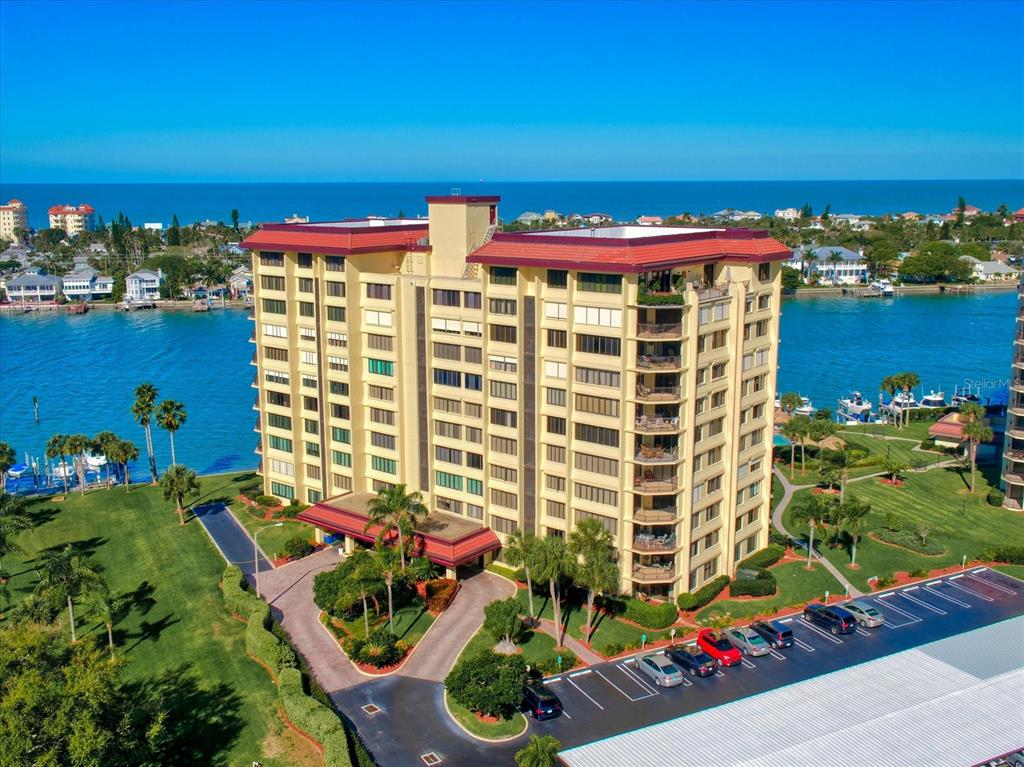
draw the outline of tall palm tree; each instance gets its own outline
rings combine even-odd
[[[74,434],[68,436],[65,443],[65,449],[69,456],[74,456],[73,463],[79,483],[80,493],[84,495],[85,491],[86,479],[85,474],[86,466],[84,453],[89,445],[89,438],[83,434]]]
[[[867,502],[852,497],[841,505],[839,511],[840,525],[851,537],[851,565],[855,565],[857,548],[861,533],[867,524],[867,516],[871,508]]]
[[[532,735],[527,745],[515,754],[515,763],[517,767],[555,767],[558,763],[558,753],[562,744],[552,735]]]
[[[815,531],[820,524],[828,518],[830,511],[828,507],[835,501],[831,496],[813,495],[794,508],[793,515],[794,521],[807,525],[809,533],[807,566],[810,567],[812,557]],[[826,502],[826,498],[832,499]]]
[[[560,580],[564,577],[572,573],[575,563],[564,540],[559,537],[549,535],[539,540],[536,553],[535,574],[540,581],[548,581],[553,608],[556,627],[556,646],[562,646],[563,630],[561,617]]]
[[[819,259],[818,255],[813,248],[807,248],[802,252],[804,253],[803,260],[806,265],[806,275],[805,279],[810,282],[812,268]]]
[[[368,612],[368,598],[379,589],[378,571],[369,550],[364,549],[358,549],[348,556],[348,560],[353,566],[349,581],[350,586],[360,599],[362,603],[364,620],[364,638],[368,638],[370,632]]]
[[[984,409],[976,403],[966,403],[960,407],[961,419],[965,421],[962,425],[962,433],[968,442],[968,456],[971,468],[970,479],[970,492],[973,493],[975,489],[976,463],[978,446],[982,443],[991,441],[994,435],[993,430],[984,423]]]
[[[594,519],[584,519],[578,523],[575,530],[571,533],[568,547],[571,554],[575,555],[578,561],[573,569],[573,580],[587,590],[587,618],[584,636],[584,641],[589,641],[592,629],[593,617],[593,608],[595,595],[619,591],[619,569],[614,560],[613,541],[611,534],[601,523]]]
[[[905,371],[893,375],[883,380],[882,387],[889,390],[894,394],[895,389],[900,389],[904,395],[904,406],[901,407],[900,420],[900,425],[905,427],[909,422],[909,410],[906,406],[910,391],[921,383],[918,374],[911,371]]]
[[[119,438],[116,434],[108,430],[103,430],[92,437],[92,442],[108,462],[110,462],[109,447],[117,442]]]
[[[503,547],[503,559],[514,568],[523,567],[527,583],[528,605],[528,621],[532,626],[534,619],[533,595],[531,570],[534,563],[538,541],[532,532],[517,530],[508,536]]]
[[[791,452],[790,465],[790,479],[792,480],[794,475],[795,457],[795,448],[797,443],[804,431],[803,424],[795,417],[790,419],[781,426],[780,433],[790,441]]]
[[[895,393],[900,387],[898,379],[898,374],[894,374],[885,377],[880,384],[880,389],[889,393],[891,404],[895,405]],[[896,427],[900,427],[898,423]]]
[[[6,442],[0,441],[0,484],[3,484],[3,479],[6,475],[8,470],[17,462],[17,456],[12,446]]]
[[[51,459],[55,459],[59,457],[63,481],[65,493],[68,492],[65,457],[67,450],[66,444],[68,439],[67,435],[57,434],[50,437],[45,446],[45,455]]]
[[[180,526],[185,526],[184,509],[184,501],[186,497],[198,495],[200,488],[197,476],[193,470],[181,465],[172,465],[160,480],[164,499],[175,501]]]
[[[794,391],[781,393],[779,400],[781,409],[787,413],[793,413],[802,403],[802,399],[799,393]]]
[[[77,642],[74,608],[74,598],[84,590],[102,583],[102,579],[93,563],[75,552],[70,543],[64,549],[47,551],[42,555],[38,569],[40,573],[40,579],[35,590],[45,598],[55,600],[66,600],[69,612],[72,642]]]
[[[131,479],[130,474],[129,463],[138,460],[139,456],[139,452],[138,447],[128,440],[119,440],[109,445],[107,449],[109,459],[120,465],[123,469],[126,494],[130,492]]]
[[[821,454],[823,475],[830,479],[834,478],[840,489],[839,502],[843,502],[845,498],[845,490],[849,477],[849,471],[853,464],[853,455],[851,450],[847,449],[829,450]]]
[[[393,587],[395,576],[400,573],[400,558],[394,548],[388,548],[378,545],[373,551],[373,566],[379,576],[383,581],[387,591],[389,631],[394,634]]]
[[[113,594],[104,586],[91,590],[86,597],[86,616],[103,624],[107,630],[109,651],[113,653],[115,648],[112,630],[114,625],[124,613],[128,605],[127,601],[124,597]]]
[[[10,553],[22,551],[21,547],[14,539],[17,533],[31,528],[31,519],[25,512],[25,503],[23,499],[0,488],[0,569],[2,569],[2,558]]]
[[[838,265],[843,262],[841,252],[837,250],[832,250],[826,259],[832,268],[832,275],[831,279],[833,286],[837,284],[837,273]]]
[[[364,530],[368,530],[372,525],[380,525],[382,529],[378,539],[383,540],[393,530],[397,532],[401,569],[404,574],[406,564],[405,555],[406,551],[405,534],[414,532],[419,518],[427,516],[428,510],[422,500],[422,495],[419,491],[407,492],[406,484],[402,483],[379,491],[377,496],[370,500],[367,509],[368,520]]]
[[[176,464],[174,439],[175,432],[183,426],[187,418],[187,414],[183,405],[179,402],[172,400],[163,400],[158,406],[155,417],[158,425],[167,431],[170,437],[171,461],[172,466]]]
[[[147,383],[140,383],[135,390],[135,399],[131,408],[132,415],[135,419],[144,429],[147,453],[152,477],[152,483],[157,484],[158,476],[154,453],[151,428],[151,423],[154,413],[156,398],[159,393],[154,385]]]

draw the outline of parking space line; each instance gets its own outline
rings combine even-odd
[[[951,578],[949,585],[960,590],[973,595],[988,602],[993,602],[994,598],[985,595],[971,589],[958,583],[953,583]]]
[[[688,679],[684,676],[682,682],[684,687],[686,687],[693,686],[693,682]]]
[[[574,678],[584,675],[592,673],[592,669],[586,669],[570,674],[569,677]]]
[[[725,676],[723,672],[719,669],[717,669],[715,675],[717,677],[723,677]]]
[[[857,633],[863,636],[871,636],[871,633],[866,630],[862,627],[858,626],[856,629],[856,633]]]
[[[802,621],[799,625],[814,632],[836,644],[842,644],[843,640],[838,638],[806,621]]]
[[[965,608],[971,608],[970,604],[949,596],[943,594],[931,588],[926,586],[923,590],[937,597]]]
[[[756,668],[756,665],[750,661],[745,658],[741,658],[741,662],[744,667],[749,668]]]
[[[779,621],[779,622],[784,623],[789,623],[793,621],[794,620],[791,616],[790,618],[786,618]]]
[[[565,710],[564,706],[563,705],[562,713],[566,718],[571,720],[572,718],[570,714]]]
[[[815,648],[794,637],[794,643],[806,651],[811,652],[815,652]]]
[[[881,601],[881,597],[890,595],[879,595],[880,598],[877,600],[877,604],[882,607],[910,619],[905,622],[898,623],[894,625],[887,620],[883,625],[893,629],[923,621],[921,618],[889,603]]]
[[[599,709],[604,710],[604,707],[600,704],[593,698],[581,688],[570,679],[565,680],[574,687],[599,708]]]
[[[782,655],[781,653],[774,649],[773,648],[770,652],[771,655],[777,659],[782,660],[786,660],[786,656]]]
[[[947,611],[938,608],[914,596],[902,592],[902,597],[938,614],[943,615],[948,615]]]
[[[596,671],[597,674],[615,689],[631,701],[635,702],[657,694],[658,693],[645,685],[641,680],[622,665],[620,666],[623,670],[635,677],[642,687],[648,690],[648,694],[635,698],[631,696],[615,684],[603,674],[599,671]]]
[[[642,697],[650,697],[659,694],[659,691],[652,686],[642,677],[635,671],[631,669],[625,664],[619,664],[621,669],[639,683],[643,689],[649,690],[650,695]]]
[[[964,577],[963,573],[957,575],[951,576],[949,580],[956,580],[956,579]]]
[[[989,569],[986,567],[979,567],[974,569],[970,572],[974,573],[983,572]]]
[[[1006,594],[1014,596],[1017,595],[1017,591],[1008,588],[997,584],[985,579],[979,578],[972,574],[968,574],[967,577],[974,581],[976,581]]]

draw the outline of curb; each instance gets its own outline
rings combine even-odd
[[[514,735],[501,738],[488,738],[477,735],[471,732],[456,719],[449,708],[448,701],[448,694],[446,690],[443,693],[443,701],[446,712],[451,720],[465,733],[476,740],[486,743],[502,743],[507,742],[521,738],[529,730],[529,722],[525,716],[520,712],[516,713],[524,719],[524,725],[523,730]]]

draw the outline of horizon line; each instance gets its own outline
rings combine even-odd
[[[784,179],[642,179],[546,179],[542,180],[520,179],[502,179],[467,181],[454,181],[439,179],[407,180],[335,180],[323,181],[301,180],[236,180],[232,181],[190,180],[104,181],[1,181],[2,186],[29,185],[73,185],[78,184],[101,185],[170,185],[177,184],[230,185],[235,184],[246,185],[294,184],[303,185],[326,184],[416,184],[461,183],[469,185],[583,183],[598,184],[647,183],[826,183],[929,182],[1020,182],[1024,185],[1024,177],[965,177],[961,178],[828,178]]]

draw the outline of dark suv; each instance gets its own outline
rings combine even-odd
[[[792,646],[794,642],[792,631],[783,624],[773,621],[757,621],[750,624],[750,628],[758,634],[768,642],[770,646],[777,649]]]
[[[666,649],[666,654],[677,666],[695,676],[705,677],[713,675],[717,669],[717,663],[712,657],[694,646],[674,646]]]
[[[558,696],[539,680],[531,680],[524,683],[522,710],[537,720],[545,720],[558,717],[564,712]]]
[[[806,606],[802,615],[804,622],[811,622],[828,629],[835,635],[850,633],[855,630],[856,622],[853,615],[840,607],[829,607],[815,602]]]

